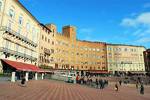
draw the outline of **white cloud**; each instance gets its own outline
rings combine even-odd
[[[130,31],[128,33],[129,36],[133,36],[135,40],[134,42],[134,40],[130,42],[139,43],[143,43],[144,46],[145,43],[149,44],[150,42],[150,12],[145,12],[140,14],[139,14],[133,17],[129,18],[124,18],[121,23],[122,26],[128,27],[128,28]]]
[[[122,20],[121,25],[124,26],[128,26],[135,27],[137,23],[136,22],[135,20],[128,18],[126,18]]]
[[[146,24],[150,25],[150,12],[145,12],[147,13],[141,13],[143,14],[139,15],[135,21],[142,24]]]
[[[143,38],[138,39],[140,40],[134,41],[137,43],[150,43],[150,38],[145,37]]]
[[[122,26],[134,27],[140,25],[149,25],[150,27],[150,12],[147,12],[143,13],[139,15],[134,18],[124,18],[121,23]]]

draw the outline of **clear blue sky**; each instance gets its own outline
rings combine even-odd
[[[45,24],[50,23],[54,23],[56,26],[57,24],[58,32],[61,32],[63,26],[68,25],[72,25],[77,27],[77,38],[83,40],[95,41],[99,41],[111,43],[119,43],[123,44],[140,45],[150,48],[150,0],[20,0],[23,4],[40,22]]]

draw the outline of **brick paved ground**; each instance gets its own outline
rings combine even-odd
[[[129,87],[125,86],[120,87],[120,89],[118,93],[114,91],[113,86],[110,86],[103,90],[91,88],[85,86],[70,84],[65,83],[61,82],[45,80],[41,80],[37,81],[32,81],[28,82],[27,87],[22,87],[17,84],[19,83],[0,83],[0,100],[150,100],[150,86],[148,89],[148,86],[145,90],[146,93],[144,95],[140,95],[137,90],[133,87]]]

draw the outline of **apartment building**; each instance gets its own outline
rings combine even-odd
[[[144,52],[146,47],[141,46],[137,46],[117,44],[109,44],[102,42],[83,41],[76,38],[76,27],[70,25],[64,26],[61,33],[57,33],[57,27],[53,24],[49,24],[45,25],[40,23],[18,0],[0,0],[0,60],[1,58],[0,65],[0,72],[3,69],[1,61],[6,62],[3,60],[8,60],[18,62],[22,62],[27,64],[36,65],[44,69],[68,70],[86,71],[93,73],[103,73],[119,71],[128,72],[128,71],[141,72],[145,71],[143,50]]]
[[[1,60],[5,59],[18,62],[23,62],[28,64],[37,65],[37,61],[38,57],[37,49],[39,40],[40,28],[38,20],[17,0],[0,0],[0,58]],[[2,62],[0,65],[1,70],[2,72]]]
[[[55,42],[55,38],[56,30],[55,32],[56,28],[55,25],[51,24],[43,25],[45,24],[40,24],[41,28],[41,32],[39,42],[38,51],[39,49],[38,54],[38,63],[39,67],[41,67],[43,69],[49,69],[47,70],[53,69],[55,65],[54,58]]]
[[[107,68],[106,43],[98,42],[83,41],[76,39],[76,28],[73,26],[67,25],[69,26],[64,26],[62,30],[62,33],[57,33],[55,37],[56,37],[55,52],[55,69],[67,69],[71,70],[88,71],[97,73],[101,73],[106,72],[107,74]]]
[[[126,45],[120,44],[107,44],[107,61],[108,69],[109,71],[114,73],[115,71],[126,72],[130,71],[133,72],[144,72],[145,70],[144,61],[144,57],[143,52],[145,51],[145,47],[141,46]]]
[[[150,73],[150,49],[146,49],[148,50],[144,51],[144,55],[145,67],[146,72]]]

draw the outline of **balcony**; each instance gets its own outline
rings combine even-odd
[[[19,34],[13,30],[7,27],[3,26],[1,28],[0,26],[0,31],[5,31],[5,33],[7,33],[13,36],[14,36],[20,40],[21,40],[27,43],[28,44],[33,45],[31,46],[37,47],[37,43],[35,43],[31,40],[20,34]]]
[[[44,53],[48,54],[49,56],[51,53],[52,52],[48,49],[44,48]]]
[[[31,56],[17,51],[11,50],[7,48],[3,47],[0,47],[0,52],[2,52],[6,54],[14,55],[14,56],[26,59],[31,59],[29,60],[35,61],[38,59],[36,58]]]

